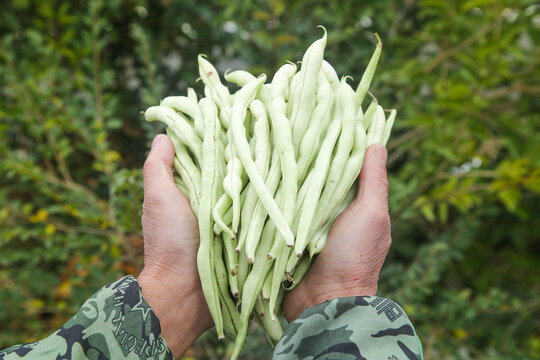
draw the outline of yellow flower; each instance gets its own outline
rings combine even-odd
[[[48,217],[48,212],[44,209],[39,209],[36,214],[35,214],[30,217],[30,221],[33,223],[41,222],[45,221]]]
[[[52,224],[48,224],[45,228],[45,234],[48,235],[53,235],[56,231],[56,227]]]
[[[466,338],[467,337],[467,333],[464,329],[460,328],[456,329],[454,329],[454,336],[458,339],[462,340]]]

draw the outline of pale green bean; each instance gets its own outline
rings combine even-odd
[[[382,143],[382,139],[384,135],[383,133],[385,129],[385,124],[386,122],[384,110],[379,104],[378,106],[370,126],[367,132],[366,146],[368,147],[373,144],[378,143]]]
[[[190,151],[194,154],[199,164],[201,162],[202,152],[202,142],[198,135],[194,131],[192,126],[189,121],[181,114],[168,107],[162,106],[151,106],[145,112],[145,117],[147,121],[160,121],[166,123],[178,137],[182,143],[189,147]]]
[[[378,34],[375,34],[377,41],[376,48],[369,62],[357,88],[356,93],[356,103],[357,107],[361,107],[364,98],[368,91],[373,78],[374,73],[382,51],[382,43]]]
[[[213,203],[217,200],[212,198],[215,194],[213,189],[217,186],[217,171],[215,159],[218,157],[215,136],[218,130],[219,124],[217,117],[217,111],[213,102],[207,99],[201,99],[203,113],[204,127],[203,152],[201,188],[209,190],[201,192],[201,197],[198,215],[200,242],[197,257],[197,263],[203,291],[218,334],[218,338],[224,338],[223,327],[223,318],[220,306],[217,281],[215,276],[213,276],[214,271],[213,262],[213,246],[212,215]]]
[[[312,170],[313,178],[309,186],[303,206],[301,210],[301,215],[295,241],[295,250],[297,257],[301,257],[304,250],[308,242],[308,237],[319,199],[324,185],[328,175],[328,171],[330,167],[330,161],[337,139],[340,135],[342,124],[339,118],[335,119],[330,126],[321,147]],[[290,270],[289,265],[286,270]],[[339,151],[339,145],[337,150]]]
[[[177,111],[181,112],[189,116],[193,119],[195,132],[201,137],[203,136],[203,124],[202,115],[199,107],[197,102],[193,102],[193,100],[188,97],[184,96],[171,96],[165,98],[161,101],[160,105],[170,107]]]
[[[298,80],[294,94],[298,93],[297,99],[292,98],[293,102],[290,118],[292,126],[292,137],[295,154],[298,154],[300,143],[308,125],[313,109],[313,104],[315,97],[316,83],[317,75],[321,68],[327,37],[326,29],[323,26],[324,34],[322,38],[314,42],[307,50],[302,60],[302,75]]]
[[[395,109],[392,109],[386,121],[385,127],[383,133],[382,144],[386,146],[387,143],[389,139],[391,132],[396,116],[397,113]]]
[[[237,95],[233,108],[231,121],[232,137],[234,145],[237,150],[238,155],[244,166],[251,182],[254,186],[270,217],[276,224],[278,230],[283,236],[287,243],[294,243],[294,236],[288,224],[272,196],[266,187],[261,176],[257,171],[249,150],[249,145],[245,137],[245,129],[242,122],[245,116],[246,108],[266,78],[262,76],[255,81],[248,84],[241,89]]]

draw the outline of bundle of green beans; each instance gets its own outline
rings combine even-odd
[[[388,118],[374,96],[364,112],[361,105],[367,94],[382,48],[380,39],[356,90],[349,85],[347,76],[340,79],[331,65],[323,59],[327,36],[324,29],[324,36],[312,44],[303,56],[300,69],[293,63],[284,64],[276,73],[269,84],[265,74],[256,77],[245,71],[226,72],[224,76],[227,81],[241,87],[233,95],[221,81],[217,71],[203,55],[198,56],[200,77],[204,85],[204,97],[199,100],[193,89],[188,89],[187,96],[174,96],[163,99],[160,105],[148,108],[144,114],[148,121],[162,121],[168,125],[167,132],[174,144],[176,152],[174,164],[178,188],[188,196],[199,223],[200,243],[197,262],[203,289],[219,338],[236,338],[232,358],[237,358],[246,336],[250,316],[254,314],[266,331],[271,342],[276,342],[283,332],[277,318],[285,291],[292,289],[300,282],[314,258],[323,248],[333,221],[352,201],[356,192],[355,182],[359,174],[367,146],[376,143],[386,144],[397,112],[391,109]]]

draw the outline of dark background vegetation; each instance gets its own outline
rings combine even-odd
[[[142,190],[141,168],[152,137],[160,130],[144,122],[140,112],[167,95],[184,94],[188,84],[201,93],[195,56],[204,52],[220,71],[241,68],[270,75],[287,60],[298,61],[307,46],[322,34],[316,26],[323,23],[329,33],[326,57],[340,73],[359,78],[374,48],[374,31],[381,35],[385,46],[372,90],[384,106],[398,108],[398,116],[389,147],[390,200],[394,243],[381,277],[380,295],[393,298],[405,307],[423,341],[426,359],[540,359],[540,219],[540,43],[540,7],[534,0],[411,0],[269,1],[123,0],[98,1],[10,0],[0,2],[0,347],[42,338],[65,322],[91,293],[124,274],[137,274],[141,266],[142,239],[140,225]],[[208,333],[190,349],[185,358],[222,359],[231,347]],[[246,360],[260,358],[270,350],[260,330],[255,329],[244,352]]]

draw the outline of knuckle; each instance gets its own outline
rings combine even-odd
[[[145,191],[144,195],[143,210],[143,214],[149,214],[150,216],[156,212],[156,210],[161,208],[168,202],[169,196],[165,192],[161,191]]]
[[[376,229],[380,232],[384,232],[388,231],[389,233],[390,225],[390,218],[388,212],[383,210],[384,211],[375,211],[371,213],[370,218],[370,224]]]
[[[154,158],[149,156],[146,160],[143,166],[143,176],[145,180],[153,173],[158,169],[159,165],[159,161],[158,160]]]

